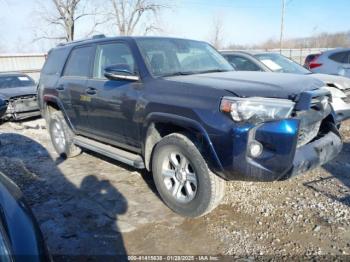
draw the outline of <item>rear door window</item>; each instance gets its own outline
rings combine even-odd
[[[64,76],[75,77],[89,77],[91,63],[91,59],[93,51],[93,47],[91,46],[87,46],[85,47],[81,47],[73,49],[66,65],[64,72]]]

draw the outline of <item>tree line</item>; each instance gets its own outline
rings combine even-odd
[[[300,38],[295,38],[287,39],[283,41],[283,48],[288,49],[296,49],[319,48],[329,48],[346,47],[350,47],[350,30],[345,32],[331,33],[326,33],[326,32],[315,35],[310,37]],[[270,39],[260,44],[257,44],[249,46],[245,45],[240,45],[230,44],[225,48],[232,49],[276,49],[280,48],[280,40]]]

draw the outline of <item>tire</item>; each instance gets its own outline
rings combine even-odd
[[[47,122],[52,143],[57,153],[62,157],[67,158],[71,158],[77,156],[81,154],[82,150],[73,143],[74,134],[68,125],[61,111],[51,111],[49,114],[48,120]]]
[[[186,217],[200,217],[210,212],[219,205],[224,195],[225,189],[225,181],[221,178],[210,171],[207,164],[199,151],[193,142],[186,136],[182,134],[175,133],[165,137],[155,146],[152,162],[153,177],[158,191],[161,197],[167,206],[175,212]]]

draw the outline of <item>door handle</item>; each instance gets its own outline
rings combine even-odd
[[[95,95],[97,92],[95,88],[89,87],[90,88],[86,89],[86,93],[90,95]]]
[[[58,85],[60,86],[56,87],[56,90],[61,91],[65,90],[64,89],[64,85],[60,84],[62,85]]]

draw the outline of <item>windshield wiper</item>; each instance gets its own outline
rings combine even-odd
[[[195,74],[198,72],[188,71],[177,71],[179,72],[174,72],[161,75],[161,77],[166,77],[175,76],[179,76],[188,75]]]
[[[197,74],[201,74],[210,73],[221,72],[225,72],[232,71],[234,70],[220,69],[212,69],[210,70],[199,71],[195,73]]]

